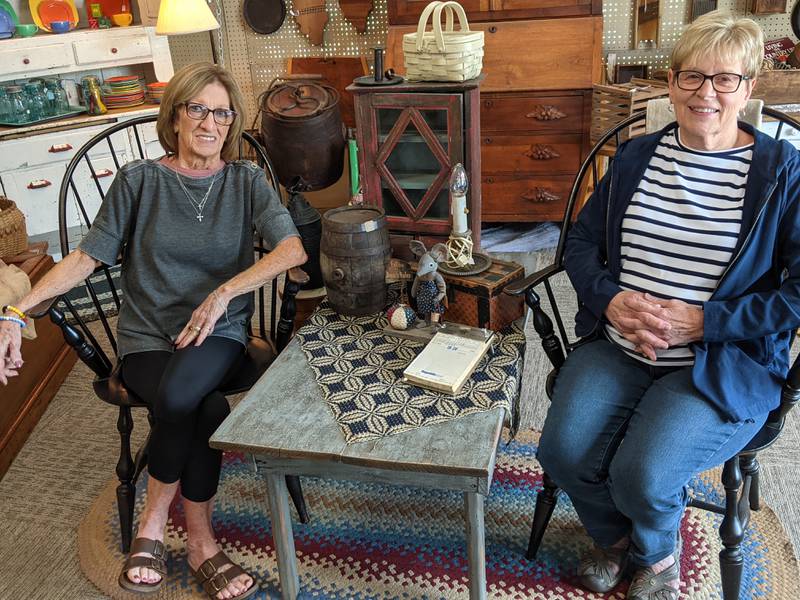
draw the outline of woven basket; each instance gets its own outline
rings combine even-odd
[[[481,73],[484,41],[484,32],[470,31],[464,9],[458,2],[452,1],[443,2],[435,1],[427,5],[420,16],[417,31],[403,35],[403,50],[406,73],[406,79],[410,81],[463,81],[475,78]],[[454,11],[458,18],[460,26],[459,32],[454,30]],[[432,14],[432,31],[426,31],[427,21]],[[446,23],[443,31],[441,20],[443,10],[445,11]]]
[[[4,257],[13,256],[25,251],[28,245],[24,214],[17,208],[15,203],[3,196],[0,196],[0,257]]]

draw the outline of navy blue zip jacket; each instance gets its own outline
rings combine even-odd
[[[730,265],[724,272],[714,293],[704,305],[704,339],[691,345],[695,353],[693,380],[699,392],[733,422],[766,413],[779,405],[781,388],[788,371],[791,332],[800,325],[800,153],[786,141],[778,142],[741,122],[738,126],[754,136],[755,144],[744,197],[742,225]],[[632,139],[619,147],[615,160],[571,228],[566,247],[565,266],[582,305],[576,316],[576,335],[584,338],[606,322],[604,312],[612,298],[619,293],[621,226],[628,205],[662,136],[677,125],[672,123],[660,132]]]

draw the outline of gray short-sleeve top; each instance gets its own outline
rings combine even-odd
[[[122,253],[120,283],[123,299],[118,318],[119,356],[137,352],[156,350],[172,351],[174,340],[189,320],[191,314],[215,288],[254,264],[254,231],[261,235],[267,248],[272,249],[285,238],[299,235],[290,216],[260,168],[248,161],[232,161],[212,176],[197,178],[181,176],[184,186],[196,202],[201,202],[215,176],[216,180],[203,208],[201,221],[197,219],[197,210],[179,184],[175,171],[155,160],[139,160],[124,165],[115,177],[88,233],[78,247],[90,257],[112,266]],[[226,314],[219,319],[212,334],[247,343],[246,324],[252,313],[252,294],[243,294],[231,300]]]

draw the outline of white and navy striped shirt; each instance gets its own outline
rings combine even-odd
[[[619,284],[622,289],[649,293],[664,299],[675,298],[699,306],[712,295],[722,274],[730,262],[741,226],[744,194],[752,156],[752,145],[721,151],[706,152],[689,149],[681,144],[677,128],[662,138],[626,210],[621,229],[621,272]],[[635,352],[634,345],[622,337],[612,325],[607,325],[606,332],[610,340],[641,361],[661,366],[692,365],[695,355],[688,345],[675,346],[665,350],[657,349],[658,362],[654,362]]]

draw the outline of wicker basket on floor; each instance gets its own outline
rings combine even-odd
[[[6,257],[13,256],[25,251],[28,246],[24,214],[17,208],[15,203],[4,196],[0,196],[0,257]]]
[[[595,144],[603,134],[617,124],[635,113],[646,109],[647,102],[652,99],[668,96],[668,89],[665,81],[632,78],[631,83],[607,85],[593,85],[592,106],[591,143]],[[645,120],[630,127],[620,136],[621,142],[645,133]]]

